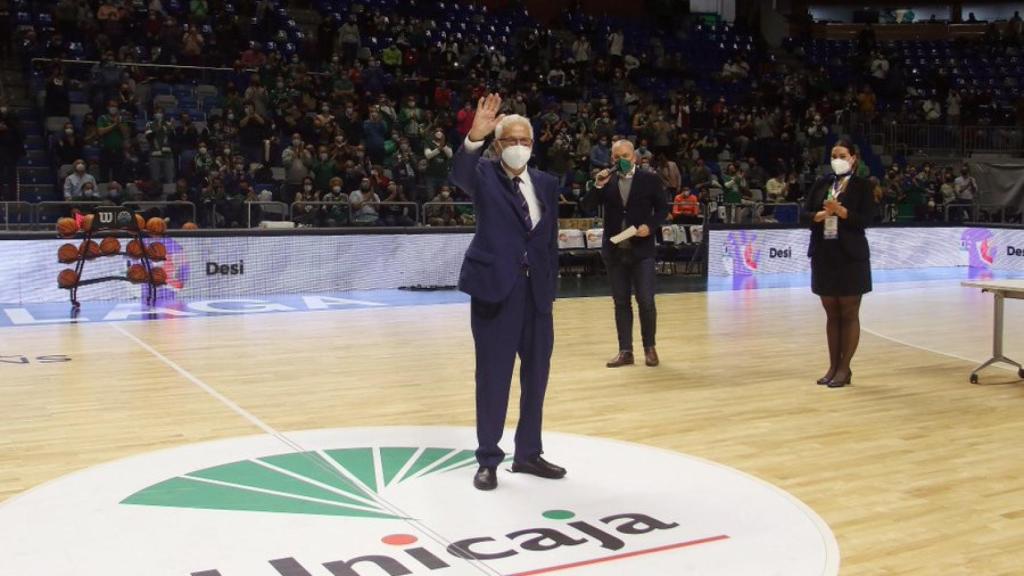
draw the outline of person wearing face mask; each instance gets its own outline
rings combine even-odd
[[[613,169],[604,169],[597,173],[594,186],[583,200],[586,205],[603,205],[605,215],[602,251],[613,296],[619,353],[605,365],[612,368],[634,364],[633,345],[633,316],[631,299],[634,294],[638,305],[646,366],[654,367],[660,363],[656,350],[655,255],[654,231],[667,219],[668,209],[662,180],[656,173],[638,170],[636,153],[630,140],[619,140],[612,145]],[[636,228],[636,235],[617,244],[610,239],[630,227]]]
[[[688,186],[683,186],[679,194],[674,197],[672,209],[672,219],[675,224],[701,224],[700,209],[700,202],[697,196],[693,194]]]
[[[856,146],[841,138],[832,149],[831,160],[833,175],[818,180],[807,194],[804,210],[806,216],[811,222],[811,235],[808,252],[811,263],[812,292],[820,297],[827,316],[827,338],[830,366],[828,372],[816,383],[834,388],[846,386],[852,382],[851,362],[858,346],[860,333],[859,312],[862,295],[872,290],[870,252],[865,230],[874,220],[875,204],[872,186],[868,179],[855,175],[858,156]]]
[[[289,202],[291,197],[297,192],[301,190],[302,181],[309,175],[313,162],[313,155],[311,149],[304,144],[299,133],[293,133],[291,143],[282,153],[282,162],[285,169],[285,201]]]
[[[128,119],[124,117],[119,108],[116,100],[109,100],[107,110],[97,121],[97,133],[101,142],[100,173],[101,181],[111,181],[115,172],[119,171],[123,160],[124,143],[130,136],[130,126]]]
[[[55,145],[54,150],[58,166],[71,165],[78,158],[82,156],[82,151],[84,144],[81,137],[77,135],[73,126],[69,121],[64,126],[62,135]]]
[[[145,136],[150,145],[149,164],[150,176],[153,181],[164,183],[173,183],[175,178],[175,168],[171,145],[172,125],[165,119],[163,109],[157,106],[154,111],[153,118],[146,126]]]
[[[96,181],[94,177],[86,171],[86,162],[82,159],[76,159],[73,165],[73,170],[65,179],[63,190],[64,201],[82,200],[84,196],[84,189],[88,183],[94,190],[96,187]]]
[[[451,166],[453,155],[452,148],[447,144],[444,132],[438,129],[434,131],[431,138],[424,146],[424,156],[428,163],[428,167],[425,176],[426,190],[431,191],[438,190],[440,186],[446,183]]]
[[[567,470],[544,460],[541,434],[543,407],[554,340],[552,311],[557,289],[558,267],[558,180],[545,172],[527,167],[534,143],[533,129],[528,119],[518,115],[498,115],[503,99],[497,94],[489,94],[478,101],[472,124],[454,159],[451,180],[472,199],[477,220],[476,231],[464,258],[458,288],[471,296],[471,325],[476,353],[477,460],[479,465],[473,484],[479,491],[497,488],[496,468],[506,456],[499,446],[504,426],[515,358],[519,354],[521,380],[520,417],[516,434],[512,471],[550,479],[564,478]],[[494,132],[493,149],[499,159],[481,158],[485,140]]]

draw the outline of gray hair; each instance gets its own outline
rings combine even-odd
[[[514,114],[504,116],[495,129],[495,138],[500,139],[505,128],[514,124],[518,124],[525,125],[528,129],[531,140],[534,136],[534,131],[529,119],[521,115]]]

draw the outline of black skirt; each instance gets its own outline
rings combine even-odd
[[[862,295],[872,291],[871,269],[869,260],[855,260],[850,258],[841,247],[838,241],[832,240],[823,240],[816,245],[811,261],[811,287],[814,294],[821,296],[838,297]]]

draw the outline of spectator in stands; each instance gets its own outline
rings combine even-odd
[[[65,201],[73,201],[87,199],[86,190],[86,185],[89,185],[94,192],[96,188],[96,180],[93,175],[86,172],[86,162],[82,159],[76,159],[73,166],[73,170],[65,179],[63,187],[63,195]]]
[[[965,163],[961,168],[960,175],[954,180],[954,187],[957,198],[957,204],[967,209],[974,204],[978,194],[977,183],[973,176],[971,176],[969,168]]]
[[[381,207],[381,220],[384,225],[389,226],[411,226],[415,225],[415,221],[411,217],[411,210],[409,205],[395,205],[392,203],[408,203],[410,200],[405,193],[403,187],[396,182],[392,181],[386,187],[387,195],[384,200],[385,205]]]
[[[44,102],[44,108],[43,112],[46,117],[65,117],[70,116],[70,108],[69,87],[60,66],[55,66],[46,84]]]
[[[25,139],[18,120],[4,99],[0,101],[0,201],[18,201],[17,176],[17,164],[20,158],[25,155]]]
[[[109,181],[113,179],[113,174],[119,170],[124,160],[124,146],[131,136],[131,126],[129,118],[119,109],[117,100],[109,99],[107,105],[107,111],[97,120],[97,134],[100,139],[101,148],[100,165],[100,178],[104,181]]]
[[[282,153],[282,160],[285,170],[285,187],[283,196],[285,203],[290,203],[295,194],[301,190],[303,180],[309,175],[313,162],[312,146],[303,143],[301,134],[297,132],[292,134],[291,143]]]
[[[333,177],[329,183],[328,191],[321,197],[322,201],[326,203],[323,207],[323,220],[325,225],[329,227],[334,227],[346,224],[348,220],[346,206],[349,201],[349,196],[344,191],[344,181],[339,177]]]
[[[351,209],[352,219],[352,224],[367,225],[371,225],[376,224],[379,218],[377,210],[377,206],[380,200],[375,191],[372,190],[370,179],[365,177],[361,180],[359,189],[355,190],[349,194],[349,201]]]
[[[159,183],[173,183],[176,175],[174,157],[172,149],[172,125],[165,116],[162,108],[158,106],[154,109],[153,119],[148,123],[144,134],[149,144],[149,161],[150,179]]]
[[[591,169],[604,169],[610,167],[611,163],[611,149],[609,145],[609,138],[606,136],[602,136],[589,152],[590,165]]]
[[[71,122],[66,122],[58,139],[55,143],[53,149],[57,166],[72,165],[74,161],[82,156],[84,143],[82,138],[76,132],[74,126]]]
[[[454,200],[451,195],[451,188],[447,185],[442,185],[439,189],[437,195],[433,197],[429,202],[435,206],[424,207],[429,211],[426,213],[428,224],[432,226],[454,226],[458,224],[458,215],[454,206],[445,206],[445,204],[452,204]]]
[[[701,210],[699,198],[693,194],[688,186],[683,186],[680,192],[674,196],[671,214],[672,221],[677,224],[694,224],[701,223],[700,210]]]
[[[427,162],[427,168],[424,180],[427,192],[437,190],[447,181],[454,152],[447,142],[444,132],[439,129],[434,131],[431,141],[426,144],[424,150],[424,157]]]
[[[780,172],[766,182],[765,187],[766,201],[770,203],[777,203],[786,202],[788,195],[788,186],[785,172]]]

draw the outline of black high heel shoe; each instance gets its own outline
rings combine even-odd
[[[852,372],[850,372],[845,379],[841,381],[833,379],[828,382],[827,385],[830,388],[839,388],[847,386],[852,384]]]
[[[834,377],[834,372],[832,376],[827,375],[822,377],[818,379],[816,383],[819,385],[827,385],[831,382]]]

